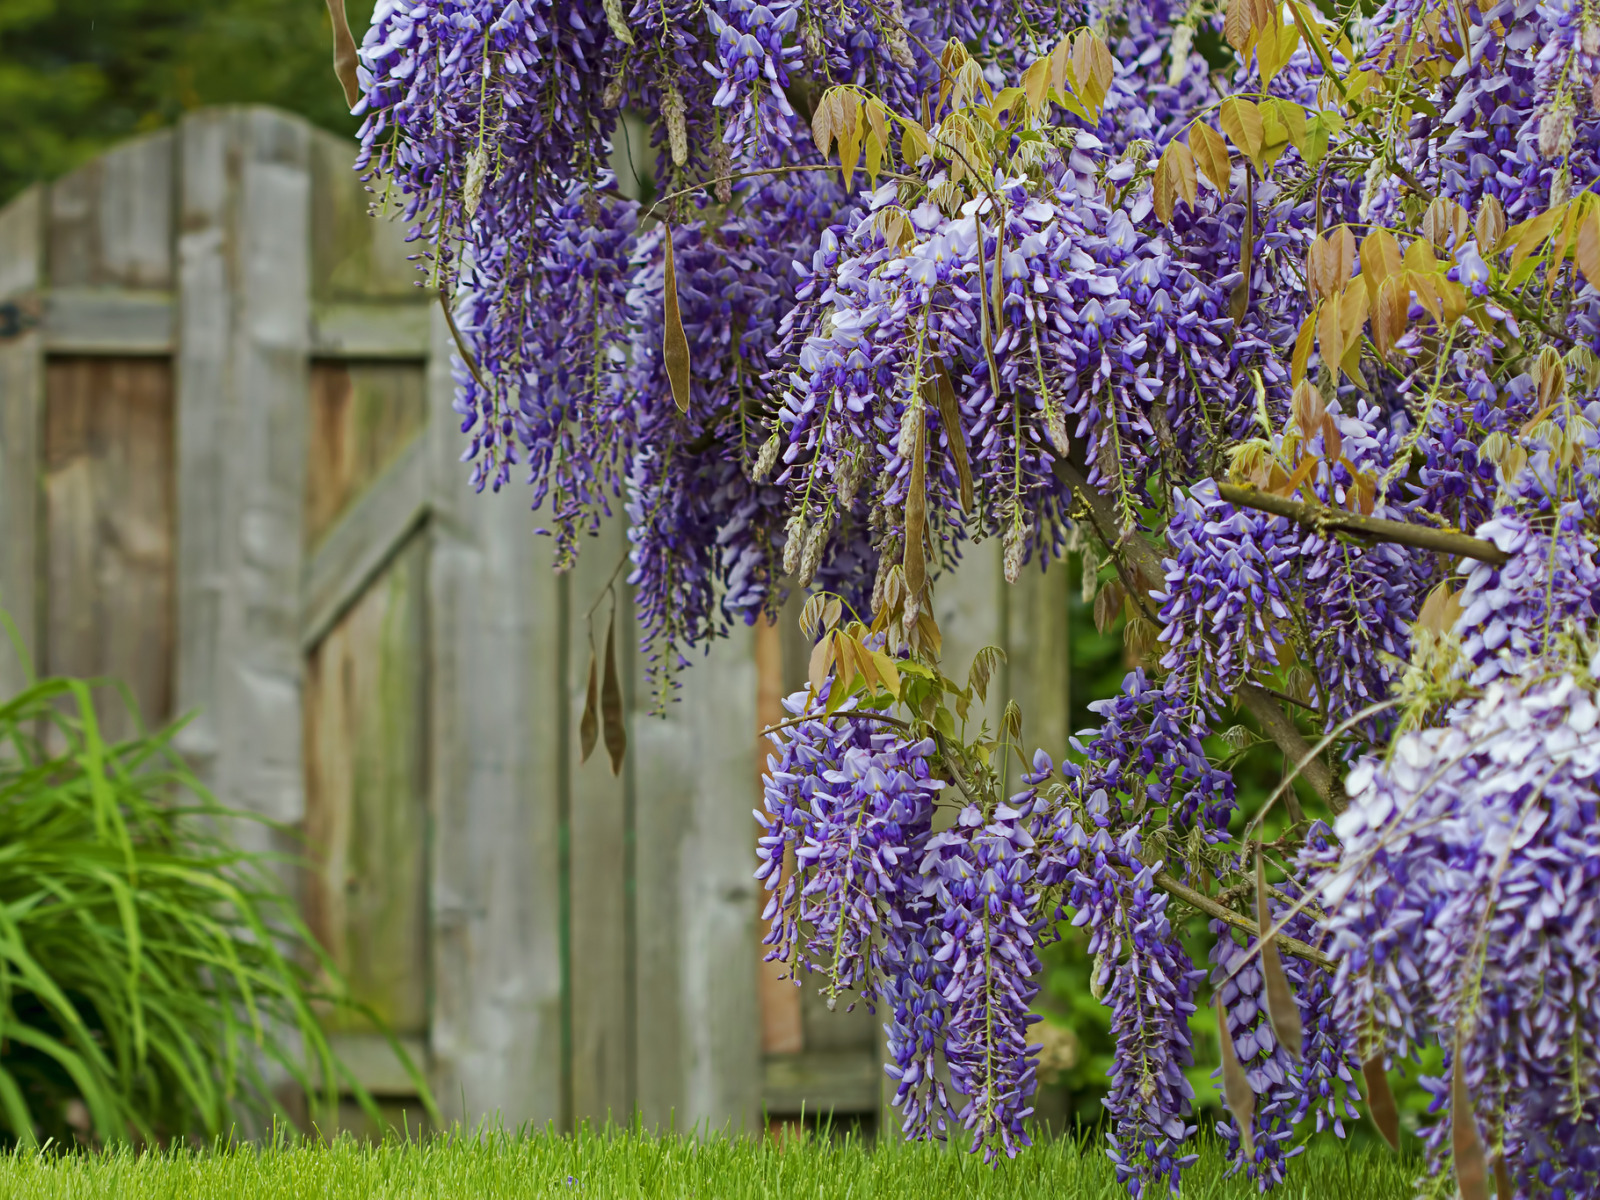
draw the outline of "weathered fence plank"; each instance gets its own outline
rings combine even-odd
[[[427,980],[426,641],[427,543],[414,537],[391,565],[308,656],[305,689],[306,837],[315,864],[306,891],[306,920],[347,981],[353,998],[368,1007],[397,1034],[423,1035],[427,1028]],[[337,1029],[367,1030],[370,1024],[348,1013],[335,1018]]]
[[[434,999],[430,1028],[437,1095],[446,1115],[471,1120],[490,1113],[506,1123],[562,1121],[561,937],[556,789],[565,785],[559,766],[566,746],[564,580],[550,572],[549,550],[530,535],[534,521],[517,493],[476,495],[467,484],[455,423],[446,418],[452,394],[447,329],[437,318],[429,367],[429,451],[434,471],[433,549],[430,564],[430,797],[432,830],[430,890]]]
[[[571,752],[570,817],[570,987],[573,1121],[627,1120],[634,1109],[633,1032],[629,1029],[633,983],[628,934],[630,903],[626,840],[630,834],[629,775],[613,774],[603,732],[591,759],[581,766],[578,752]],[[635,629],[621,567],[627,546],[623,519],[607,521],[596,539],[586,543],[571,577],[567,689],[568,723],[575,737],[586,701],[591,649],[596,653],[597,678],[604,683],[606,632],[613,628],[619,681],[630,680]]]
[[[172,666],[175,625],[173,574],[175,526],[173,400],[171,366],[164,359],[58,358],[48,364],[45,445],[45,573],[47,596],[41,668],[50,674],[105,675],[126,684],[145,725],[160,725],[172,715]],[[117,698],[108,696],[102,712],[103,731],[114,739],[134,731],[131,716]]]
[[[301,753],[299,609],[310,330],[310,130],[302,123],[262,108],[196,113],[181,127],[180,272],[178,380],[179,614],[178,707],[199,712],[181,742],[223,801],[289,823],[303,818],[304,779]]]
[[[41,588],[38,573],[38,528],[41,509],[40,464],[45,386],[42,333],[37,327],[44,267],[43,258],[45,190],[31,187],[0,212],[0,530],[0,604],[14,622],[24,657],[31,666],[38,652]],[[0,638],[0,683],[10,695],[24,684],[26,671],[7,638]]]

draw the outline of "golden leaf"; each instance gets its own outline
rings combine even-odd
[[[1190,126],[1189,141],[1198,171],[1212,182],[1224,197],[1230,195],[1232,162],[1226,143],[1221,136],[1207,124],[1197,120]]]

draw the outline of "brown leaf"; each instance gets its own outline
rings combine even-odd
[[[1096,629],[1101,634],[1107,633],[1114,625],[1124,608],[1126,593],[1122,583],[1116,579],[1110,579],[1103,584],[1096,595],[1093,612]]]
[[[1198,171],[1212,182],[1224,197],[1230,195],[1232,162],[1226,143],[1221,136],[1207,124],[1197,120],[1190,126],[1189,141]]]
[[[1406,283],[1405,273],[1385,278],[1377,290],[1371,317],[1373,339],[1379,354],[1385,361],[1389,358],[1395,344],[1407,330],[1410,302],[1410,290]]]
[[[1245,1161],[1253,1161],[1253,1121],[1255,1096],[1237,1056],[1227,1021],[1227,1015],[1219,992],[1215,997],[1215,1004],[1221,1053],[1224,1098],[1237,1128]]]
[[[1424,213],[1421,227],[1423,235],[1435,248],[1443,250],[1452,239],[1454,245],[1459,246],[1466,237],[1471,225],[1467,212],[1460,204],[1445,197],[1439,197],[1432,201]]]
[[[1503,1155],[1497,1155],[1492,1162],[1498,1200],[1510,1200],[1514,1195],[1514,1188],[1506,1160]]]
[[[1254,0],[1229,0],[1226,10],[1223,31],[1225,40],[1243,57],[1255,31],[1254,19],[1255,13]]]
[[[1575,258],[1579,269],[1588,283],[1600,290],[1600,208],[1592,207],[1578,228],[1576,239]]]
[[[675,272],[675,254],[671,227],[667,225],[665,240],[664,330],[663,359],[674,400],[680,412],[687,413],[690,405],[690,362],[689,349],[680,310]]]
[[[1269,1020],[1276,1038],[1297,1061],[1303,1057],[1303,1023],[1295,996],[1284,971],[1275,936],[1267,935],[1272,925],[1263,855],[1258,851],[1256,860],[1257,922],[1264,936],[1261,943],[1261,961]]]
[[[1355,240],[1348,226],[1340,225],[1319,236],[1313,243],[1307,255],[1307,282],[1312,293],[1320,299],[1332,298],[1342,290],[1351,277],[1352,261],[1355,255]]]
[[[1461,1200],[1488,1200],[1486,1158],[1466,1081],[1462,1054],[1463,1040],[1458,1029],[1452,1063],[1451,1138],[1456,1178]]]
[[[1339,324],[1344,343],[1336,363],[1330,363],[1330,368],[1343,364],[1347,373],[1351,373],[1350,354],[1359,347],[1361,331],[1366,321],[1369,305],[1365,286],[1357,283],[1347,285],[1339,299]]]
[[[598,664],[596,656],[591,648],[591,658],[589,666],[585,706],[580,723],[580,740],[581,752],[580,763],[586,763],[597,743],[599,732],[598,699]]]
[[[1173,152],[1179,143],[1172,141],[1159,159],[1152,182],[1153,188],[1153,204],[1155,215],[1164,224],[1171,223],[1178,191],[1173,168]]]
[[[1388,1082],[1380,1051],[1362,1063],[1362,1072],[1369,1112],[1375,1127],[1393,1150],[1398,1151],[1400,1126],[1397,1106]]]
[[[1492,256],[1498,249],[1507,229],[1507,221],[1503,207],[1497,198],[1491,195],[1485,195],[1480,203],[1474,223],[1474,231],[1480,253],[1486,257]]]
[[[825,593],[817,592],[807,597],[798,619],[799,628],[808,640],[815,640],[823,629],[823,618],[827,608],[829,598]],[[831,623],[826,628],[832,628]]]
[[[622,695],[617,671],[615,651],[615,622],[614,618],[606,640],[604,675],[600,703],[604,739],[614,775],[619,775],[627,745],[627,738]]]
[[[326,0],[333,31],[333,64],[336,75],[343,89],[348,106],[354,108],[361,97],[356,47],[347,18],[344,0]]]
[[[824,629],[832,629],[837,626],[843,614],[843,607],[842,600],[837,596],[829,596],[822,612],[822,624]]]
[[[1420,629],[1427,629],[1437,634],[1441,634],[1453,628],[1463,611],[1458,592],[1454,591],[1447,581],[1439,584],[1429,592],[1420,609],[1414,627]]]
[[[1326,407],[1320,391],[1308,381],[1302,379],[1293,390],[1291,401],[1291,414],[1303,437],[1309,439],[1317,429],[1326,415]]]
[[[812,125],[813,140],[820,153],[826,158],[830,151],[835,134],[834,117],[835,110],[832,101],[832,88],[817,101],[813,114]]]
[[[921,598],[926,579],[926,568],[923,545],[926,515],[925,468],[925,421],[919,407],[915,423],[910,476],[905,507],[905,546],[903,563],[907,589],[912,598]]]
[[[932,377],[925,386],[925,391],[930,388],[934,393],[934,401],[960,485],[960,501],[963,511],[971,512],[974,504],[974,484],[961,416],[952,381],[942,360],[935,358]]]

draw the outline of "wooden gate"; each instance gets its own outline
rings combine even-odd
[[[362,999],[406,1041],[448,1117],[558,1125],[639,1115],[647,1124],[749,1128],[805,1110],[876,1120],[884,1094],[876,1019],[828,1013],[760,964],[751,808],[758,803],[759,728],[804,673],[793,624],[740,631],[683,675],[683,698],[664,719],[648,717],[624,588],[617,616],[631,746],[620,778],[598,756],[580,768],[575,745],[587,674],[586,616],[627,547],[621,524],[609,524],[569,575],[556,576],[520,490],[478,496],[468,487],[452,419],[448,329],[418,288],[399,225],[370,219],[348,143],[270,109],[202,110],[0,210],[0,596],[40,669],[125,679],[148,723],[192,713],[178,744],[220,799],[304,832],[308,866],[297,882],[309,922]],[[1012,651],[1002,690],[1022,699],[1033,738],[1059,747],[1067,730],[1063,572],[1006,590],[992,547],[981,547],[938,597],[950,660],[961,668],[984,643]],[[416,1105],[404,1073],[372,1030],[349,1020],[333,1025],[339,1052],[395,1111]],[[2,648],[0,688],[15,689],[22,669]]]

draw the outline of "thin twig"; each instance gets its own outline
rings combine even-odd
[[[1237,928],[1258,939],[1260,935],[1260,929],[1256,922],[1225,907],[1184,884],[1166,872],[1158,870],[1152,877],[1154,883],[1171,896]],[[1277,933],[1274,940],[1282,950],[1332,972],[1336,965],[1330,957],[1306,943]]]
[[[446,323],[462,358],[480,389],[485,395],[489,395],[490,391],[481,374],[478,365],[466,344],[453,315],[450,299],[441,284],[437,292]]]
[[[1345,533],[1371,541],[1404,545],[1435,552],[1469,557],[1501,567],[1510,557],[1489,541],[1466,534],[1430,528],[1405,522],[1365,516],[1319,504],[1313,504],[1267,493],[1259,489],[1218,482],[1218,495],[1230,504],[1285,517],[1322,534],[1332,531]]]

